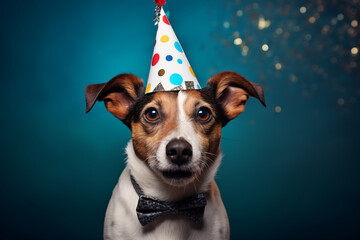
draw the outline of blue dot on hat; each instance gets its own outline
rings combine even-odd
[[[180,64],[182,64],[183,61],[180,59],[179,59],[176,61]]]
[[[170,78],[170,83],[177,86],[177,85],[181,85],[183,81],[183,79],[180,74],[175,73],[171,75]]]
[[[184,51],[182,49],[179,42],[177,40],[174,44],[175,48],[181,53]]]
[[[166,58],[167,61],[172,61],[173,57],[171,55],[167,55]]]

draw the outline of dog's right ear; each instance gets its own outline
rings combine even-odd
[[[220,73],[219,73],[208,80],[206,89],[214,96],[222,111],[224,116],[223,125],[224,127],[227,123],[227,122],[235,118],[245,110],[245,105],[250,95],[251,96],[256,98],[265,106],[266,106],[263,89],[261,85],[249,81],[239,74],[235,72],[229,71],[225,71]]]
[[[86,114],[90,111],[94,105],[96,101],[104,101],[107,110],[120,120],[124,121],[129,112],[130,107],[134,104],[137,99],[143,95],[145,89],[143,85],[143,80],[136,76],[132,74],[121,74],[116,76],[106,83],[88,85],[85,90],[86,108]]]

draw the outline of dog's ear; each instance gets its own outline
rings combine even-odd
[[[94,105],[96,101],[104,101],[107,110],[120,120],[124,121],[129,112],[130,107],[134,104],[136,100],[144,94],[143,80],[132,74],[121,74],[116,76],[106,83],[88,85],[85,90],[86,108],[86,114],[90,111]]]
[[[233,119],[245,110],[245,105],[250,95],[260,100],[262,105],[266,106],[263,89],[261,85],[249,81],[239,74],[231,71],[226,71],[218,74],[214,76],[208,80],[206,89],[212,94],[214,95],[217,102],[220,105],[227,120],[224,124],[228,121]]]

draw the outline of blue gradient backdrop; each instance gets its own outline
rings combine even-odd
[[[15,0],[3,2],[0,11],[1,39],[1,113],[0,210],[0,239],[101,239],[104,215],[112,191],[124,166],[124,148],[130,137],[130,131],[119,121],[106,111],[102,103],[98,103],[90,113],[85,115],[84,89],[88,84],[106,82],[118,73],[131,72],[146,80],[149,69],[156,29],[152,24],[154,3],[149,0],[117,1],[26,1]],[[340,110],[333,98],[333,92],[321,87],[313,98],[304,98],[299,87],[269,74],[265,82],[260,82],[260,76],[273,66],[267,65],[256,51],[243,65],[235,61],[237,53],[230,51],[216,38],[224,19],[235,11],[226,1],[169,1],[165,9],[170,11],[170,20],[203,87],[211,75],[224,70],[235,70],[251,80],[263,84],[268,107],[264,109],[259,102],[253,99],[248,103],[246,112],[224,128],[222,146],[225,156],[216,179],[229,215],[232,239],[354,239],[360,237],[359,150],[359,103]],[[360,85],[351,83],[358,75],[346,73],[339,76],[343,82],[355,87]],[[285,49],[278,49],[279,56],[289,54],[291,47],[290,42]],[[273,111],[278,104],[282,109],[281,114]],[[246,27],[246,22],[237,28],[241,33]],[[309,73],[305,77],[316,78]],[[304,67],[293,65],[294,69]],[[333,68],[328,64],[325,70]]]

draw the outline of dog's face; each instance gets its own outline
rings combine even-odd
[[[139,158],[144,160],[149,166],[153,170],[166,181],[174,185],[181,185],[189,183],[195,178],[199,177],[201,173],[207,166],[211,164],[218,151],[221,134],[221,122],[218,118],[218,114],[213,100],[204,98],[201,91],[191,90],[186,91],[174,92],[159,92],[150,94],[138,102],[142,107],[135,114],[131,122],[132,138],[134,149]]]
[[[206,88],[199,90],[191,90],[172,92],[157,92],[144,95],[144,89],[142,80],[131,74],[122,74],[103,84],[89,85],[86,90],[87,112],[91,109],[96,100],[104,101],[108,111],[121,120],[131,129],[134,149],[138,157],[143,161],[160,177],[169,184],[177,186],[184,186],[196,179],[212,165],[218,155],[221,136],[221,129],[229,121],[244,111],[246,102],[250,96],[257,97],[265,106],[262,87],[257,84],[250,82],[237,73],[231,72],[223,72],[210,79]]]

